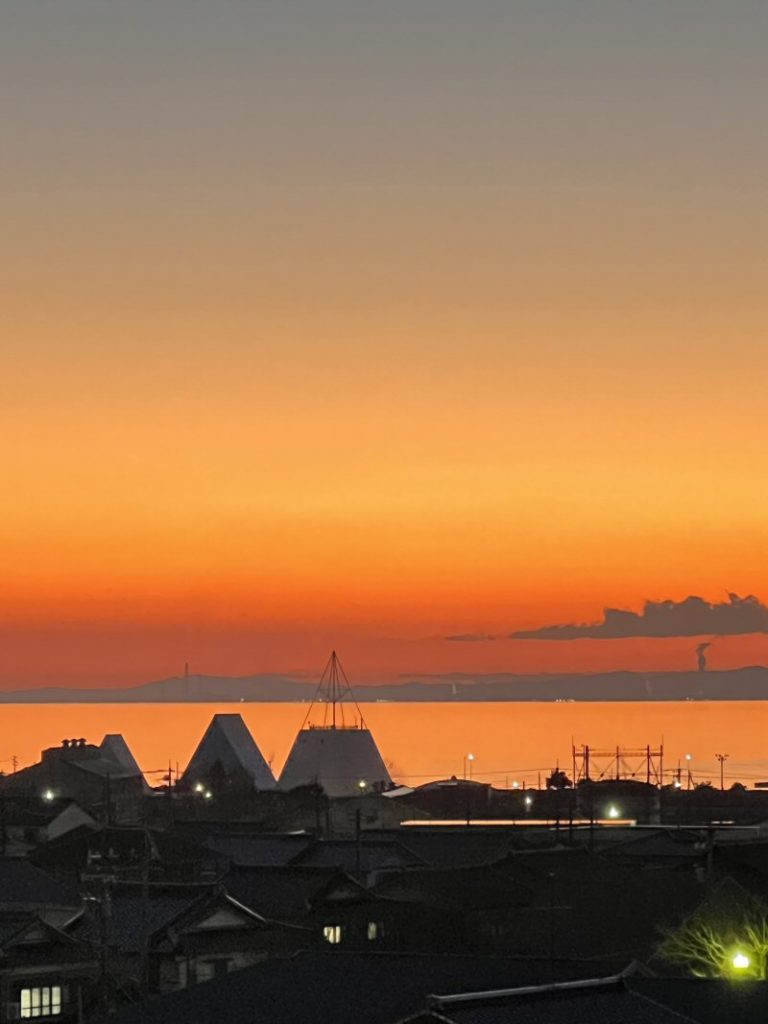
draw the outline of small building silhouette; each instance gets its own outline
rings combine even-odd
[[[107,736],[100,746],[89,743],[83,738],[63,739],[60,746],[43,749],[40,762],[3,777],[0,787],[4,792],[35,797],[47,804],[64,799],[75,801],[86,809],[100,808],[106,817],[134,817],[146,788],[145,780],[122,735]]]

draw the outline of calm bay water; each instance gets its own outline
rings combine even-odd
[[[657,746],[663,742],[665,768],[673,769],[690,754],[694,779],[720,780],[715,753],[727,754],[726,780],[768,780],[768,702],[666,702],[658,703],[379,703],[359,705],[394,778],[412,784],[463,772],[467,753],[473,753],[472,777],[502,786],[520,783],[534,784],[558,762],[570,772],[572,742],[601,748]],[[304,704],[230,704],[128,704],[4,705],[0,714],[0,768],[10,772],[14,755],[20,767],[38,760],[42,748],[58,745],[63,737],[83,737],[97,744],[107,732],[121,732],[150,780],[156,782],[169,763],[184,768],[213,713],[240,712],[275,772],[279,772],[308,709]]]

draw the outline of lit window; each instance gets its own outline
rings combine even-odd
[[[326,941],[331,944],[339,944],[341,941],[342,930],[340,925],[336,924],[337,925],[327,925],[323,927],[323,936]]]
[[[20,993],[20,1017],[24,1019],[58,1016],[62,1013],[62,991],[61,986],[43,986],[45,987],[23,988]]]
[[[370,941],[376,941],[382,936],[382,927],[379,922],[369,921],[367,927],[367,939]]]

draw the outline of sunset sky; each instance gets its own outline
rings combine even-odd
[[[693,640],[511,641],[504,635],[541,624],[598,620],[605,605],[639,610],[646,598],[725,600],[728,591],[768,598],[768,398],[768,133],[768,6],[761,0],[356,0],[218,0],[24,0],[0,9],[2,273],[0,686],[135,684],[182,671],[319,673],[334,643],[359,681],[418,672],[694,667]],[[768,660],[768,635],[715,642],[712,667]],[[495,641],[459,644],[444,636],[491,633]]]

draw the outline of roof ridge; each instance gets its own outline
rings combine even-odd
[[[532,985],[512,988],[443,995],[428,995],[428,1005],[449,1005],[480,1000],[498,999],[526,995],[542,994],[550,992],[554,992],[597,988],[624,985],[624,980],[622,973],[601,978],[579,979],[563,982],[553,982],[540,985]]]

